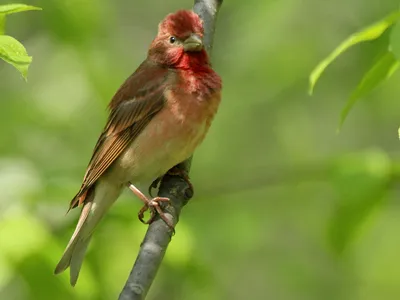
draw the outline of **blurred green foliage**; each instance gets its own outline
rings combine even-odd
[[[195,197],[184,210],[162,267],[147,299],[234,299],[353,300],[398,299],[400,294],[400,263],[398,259],[400,218],[399,191],[400,160],[398,139],[400,76],[398,71],[369,93],[352,111],[340,135],[336,135],[337,117],[346,97],[378,61],[391,38],[388,30],[378,38],[353,47],[341,55],[327,70],[311,98],[306,93],[308,75],[316,64],[346,37],[397,9],[398,1],[373,2],[365,0],[344,1],[225,0],[219,16],[213,52],[213,65],[224,79],[223,102],[207,139],[195,154],[191,175],[195,188]],[[187,1],[93,1],[33,0],[26,4],[44,8],[40,14],[24,14],[7,20],[7,34],[18,37],[34,58],[27,83],[4,62],[0,65],[0,299],[20,300],[73,299],[116,299],[130,271],[146,229],[136,218],[141,203],[128,192],[123,195],[97,229],[89,249],[77,286],[70,288],[67,273],[55,277],[52,273],[75,227],[79,211],[75,210],[65,216],[69,202],[79,187],[90,155],[107,116],[106,105],[121,83],[144,60],[148,45],[157,32],[157,24],[167,13],[193,5]]]

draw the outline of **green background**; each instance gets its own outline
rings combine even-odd
[[[400,211],[399,196],[400,162],[398,134],[400,104],[398,100],[400,72],[354,106],[340,134],[336,134],[340,112],[348,96],[382,50],[387,34],[375,41],[356,46],[342,56],[328,69],[317,86],[313,98],[307,95],[308,75],[317,63],[350,34],[381,18],[398,7],[398,1],[341,0],[333,1],[307,0],[225,0],[218,21],[213,53],[214,67],[223,79],[223,101],[216,119],[203,145],[196,152],[191,175],[196,195],[185,209],[162,266],[147,299],[199,299],[350,300],[400,299]],[[136,218],[141,202],[127,191],[113,207],[94,235],[77,286],[70,288],[67,272],[55,277],[53,271],[75,227],[79,212],[75,210],[65,216],[69,202],[78,189],[93,148],[107,117],[106,105],[119,86],[145,57],[147,48],[156,33],[158,23],[166,14],[181,8],[191,8],[191,1],[65,0],[38,0],[24,3],[41,7],[44,11],[15,14],[7,18],[7,33],[23,43],[33,58],[26,83],[12,66],[0,61],[0,299],[116,299],[130,271],[146,229]]]

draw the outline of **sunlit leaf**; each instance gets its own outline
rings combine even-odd
[[[42,10],[41,8],[33,6],[22,4],[8,4],[4,5],[0,5],[0,14],[4,14],[4,15],[21,12],[25,11],[36,10]]]
[[[362,42],[369,41],[373,40],[379,37],[395,22],[400,18],[400,12],[396,11],[386,17],[380,21],[358,32],[353,34],[341,43],[336,49],[317,65],[317,66],[312,72],[309,78],[309,94],[312,95],[315,85],[320,77],[324,71],[338,56],[351,47]]]
[[[5,33],[5,29],[6,15],[25,11],[34,10],[42,10],[41,8],[33,6],[22,4],[7,4],[5,5],[0,5],[0,35],[4,34]]]
[[[26,49],[22,44],[12,37],[5,35],[0,35],[0,58],[14,66],[22,75],[26,79],[28,69],[32,59],[27,53]]]
[[[361,81],[356,88],[352,93],[349,98],[345,106],[342,111],[340,119],[339,130],[342,125],[348,114],[351,109],[358,100],[366,95],[379,85],[383,81],[387,79],[396,71],[399,66],[399,61],[397,61],[393,53],[387,50],[380,58],[372,67],[368,72],[366,72]]]
[[[5,15],[1,15],[0,13],[0,35],[3,35],[5,32],[5,22],[6,20]]]

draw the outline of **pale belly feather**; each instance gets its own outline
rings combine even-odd
[[[168,101],[167,106],[158,113],[149,123],[139,135],[114,163],[108,177],[114,181],[115,180],[122,184],[130,181],[135,184],[147,184],[165,173],[171,168],[191,156],[196,148],[203,140],[207,132],[215,113],[213,109],[215,105],[215,111],[219,103],[200,102],[196,99],[188,99],[183,103],[172,100]],[[169,99],[174,98],[171,94]]]

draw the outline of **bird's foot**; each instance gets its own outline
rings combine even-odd
[[[172,229],[174,228],[173,224],[170,221],[166,216],[161,207],[160,208],[160,203],[165,202],[170,203],[170,199],[165,197],[155,197],[151,199],[147,199],[147,201],[144,205],[140,210],[138,214],[138,217],[141,222],[145,224],[151,224],[154,219],[156,215],[156,211],[158,213],[161,219],[163,219],[166,224]],[[150,217],[146,222],[144,219],[144,214],[148,209],[150,212]]]
[[[194,188],[192,183],[191,182],[187,171],[176,166],[167,171],[169,172],[166,173],[171,176],[178,176],[185,180],[189,187],[190,188],[186,191],[186,195],[189,199],[190,198],[193,196],[194,192]]]
[[[128,186],[130,190],[144,202],[144,206],[139,210],[138,217],[141,222],[145,224],[149,224],[153,222],[155,217],[157,213],[164,222],[174,231],[174,226],[172,222],[167,218],[160,205],[160,203],[165,202],[170,204],[170,199],[165,197],[155,197],[151,199],[147,198],[143,193],[132,184],[128,182]],[[144,213],[148,210],[150,210],[150,217],[146,222],[144,219]]]

